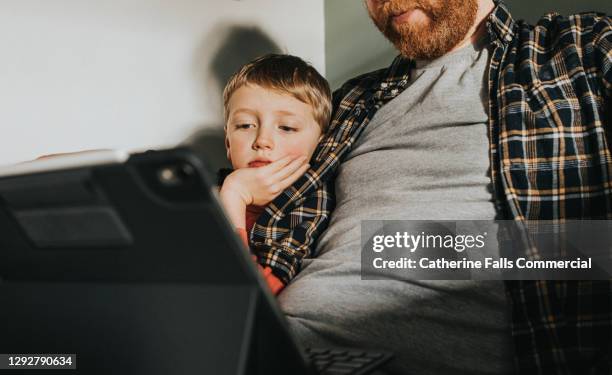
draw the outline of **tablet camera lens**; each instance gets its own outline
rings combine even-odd
[[[184,164],[179,166],[168,166],[161,168],[158,172],[158,178],[161,183],[166,186],[177,186],[182,184],[189,178],[194,175],[194,168],[188,164]]]
[[[158,172],[158,178],[161,183],[166,186],[176,186],[181,184],[182,180],[179,173],[175,167],[163,167]]]

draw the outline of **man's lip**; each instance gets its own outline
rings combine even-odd
[[[417,8],[411,8],[397,14],[393,14],[391,17],[393,23],[396,24],[402,23],[409,19],[412,14]]]

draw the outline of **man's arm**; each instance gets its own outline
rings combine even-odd
[[[320,236],[328,226],[331,214],[335,206],[334,187],[335,172],[344,155],[355,138],[354,133],[357,128],[357,121],[349,121],[356,103],[372,81],[378,81],[381,71],[362,75],[347,82],[332,94],[332,119],[326,132],[326,136],[319,144],[313,156],[313,166],[306,176],[284,193],[266,209],[272,213],[266,216],[267,220],[261,220],[256,223],[253,231],[251,247],[256,253],[260,264],[271,267],[275,275],[286,284],[299,272],[303,258],[315,256],[316,244]],[[305,193],[291,204],[286,204],[294,194],[299,194],[296,186]],[[316,184],[315,188],[306,191],[306,187]]]
[[[274,274],[287,284],[299,272],[303,258],[316,256],[316,243],[329,224],[331,213],[335,207],[334,186],[335,174],[340,164],[358,138],[367,123],[364,117],[368,112],[354,111],[358,106],[363,105],[363,101],[386,75],[387,68],[372,72],[350,79],[332,94],[332,116],[324,138],[320,141],[311,159],[312,167],[295,183],[268,206],[253,228],[251,247],[256,253],[260,264],[271,267]]]
[[[333,184],[329,181],[314,189],[298,200],[286,210],[282,210],[272,204],[269,209],[275,210],[277,215],[282,215],[281,219],[266,227],[255,223],[252,247],[258,258],[259,263],[272,269],[272,273],[285,284],[289,283],[299,271],[303,259],[314,255],[316,242],[322,233],[328,226],[331,213],[334,207]]]
[[[272,273],[272,269],[269,267],[264,267],[259,264],[256,264],[259,270],[270,290],[274,295],[278,295],[285,285],[281,280]],[[236,228],[236,231],[245,246],[245,247],[249,248],[248,234],[244,228]],[[258,261],[255,255],[252,255],[254,263]]]

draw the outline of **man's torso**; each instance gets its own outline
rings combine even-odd
[[[404,219],[425,220],[493,219],[495,215],[489,176],[485,74],[488,61],[488,51],[481,43],[476,47],[470,46],[432,62],[419,62],[411,77],[408,88],[376,113],[340,166],[335,184],[336,206],[329,227],[322,235],[318,247],[319,258],[305,261],[304,268],[280,299],[294,331],[307,345],[342,344],[352,346],[377,346],[397,352],[397,358],[393,370],[398,373],[442,374],[468,370],[472,373],[510,373],[513,367],[508,313],[502,282],[361,280],[360,229],[362,220]]]

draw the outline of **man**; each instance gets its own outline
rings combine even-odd
[[[507,373],[513,370],[535,374],[608,373],[612,324],[610,282],[529,281],[511,282],[436,281],[408,282],[399,280],[361,281],[359,221],[369,219],[486,220],[496,218],[518,220],[612,219],[612,157],[610,152],[612,111],[612,19],[596,13],[567,17],[547,15],[535,27],[513,20],[505,5],[487,0],[367,0],[367,8],[375,24],[400,52],[390,67],[352,79],[334,94],[334,111],[330,128],[306,175],[273,201],[255,225],[250,237],[261,261],[286,282],[303,269],[278,299],[296,333],[305,344],[383,347],[397,352],[397,359],[390,370],[395,373],[435,374],[452,373]],[[309,255],[318,239],[316,259],[295,262],[295,254]],[[333,192],[336,208],[331,216]]]

